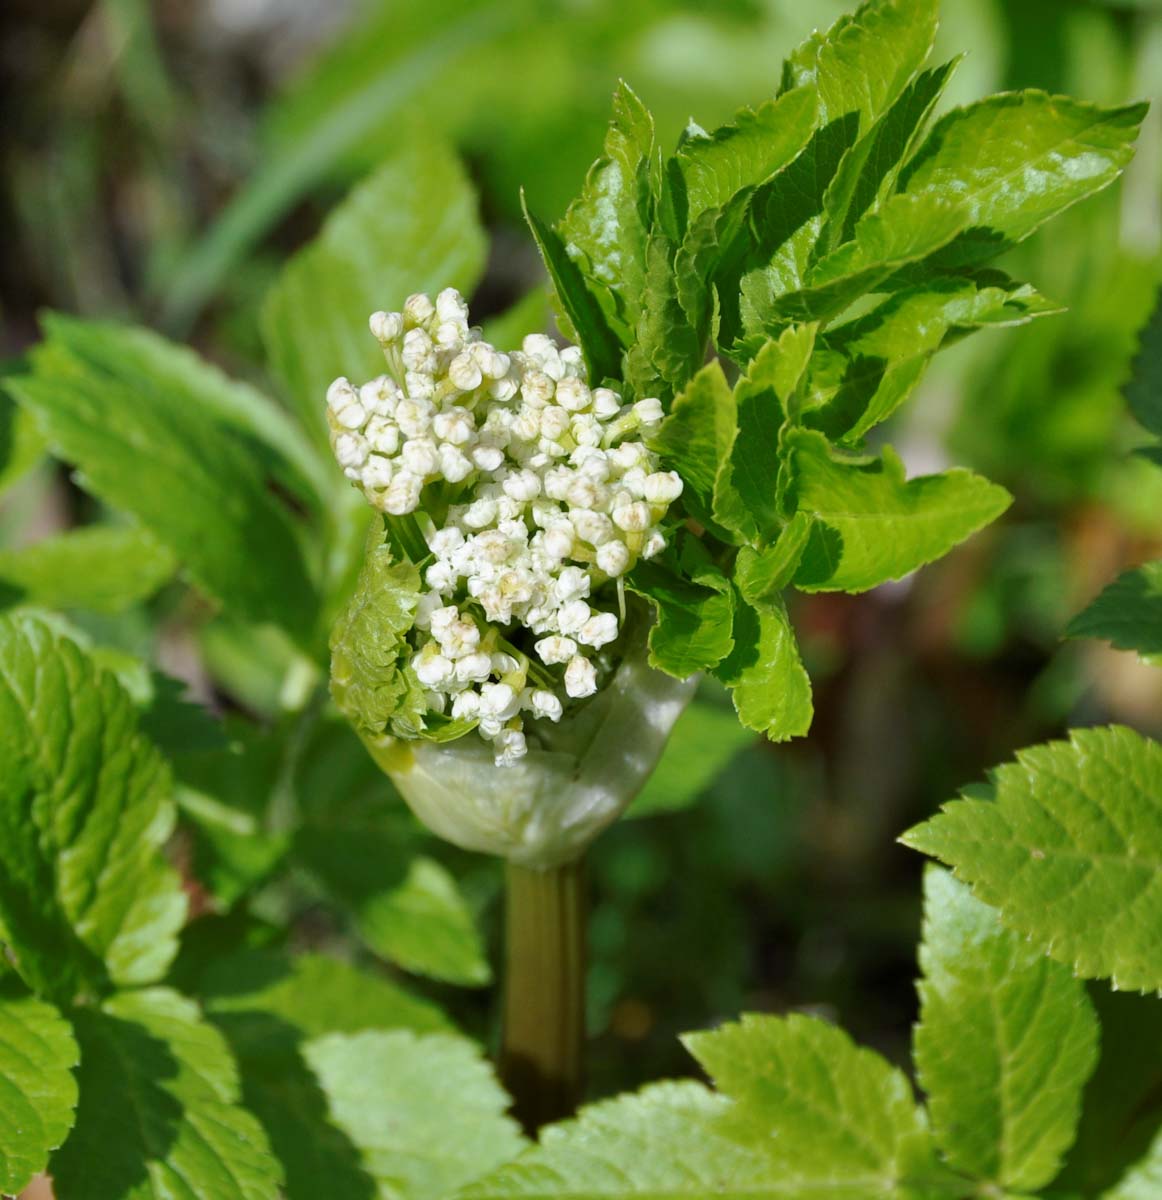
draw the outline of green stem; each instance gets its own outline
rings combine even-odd
[[[585,1026],[585,968],[586,914],[583,863],[577,862],[541,871],[509,863],[506,868],[506,967],[502,1043],[499,1064],[501,1078],[513,1099],[513,1113],[530,1134],[543,1125],[571,1115],[581,1099]]]

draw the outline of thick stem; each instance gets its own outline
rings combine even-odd
[[[586,911],[583,863],[579,861],[543,871],[510,864],[506,866],[506,969],[502,1041],[499,1065],[501,1078],[514,1101],[513,1112],[530,1134],[547,1123],[571,1115],[581,1098],[585,1025],[585,967]]]

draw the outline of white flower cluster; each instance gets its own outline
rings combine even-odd
[[[373,506],[394,517],[417,513],[434,560],[426,568],[411,665],[434,711],[477,722],[480,733],[494,743],[497,764],[510,764],[527,753],[522,714],[557,722],[565,709],[558,680],[567,698],[582,699],[598,690],[599,651],[619,636],[620,587],[604,587],[665,546],[658,524],[683,487],[677,474],[663,471],[640,436],[663,420],[656,398],[625,406],[615,390],[587,386],[579,347],[559,348],[543,334],[525,337],[521,352],[500,353],[468,325],[468,308],[457,290],[445,289],[435,300],[413,294],[400,312],[375,312],[369,323],[384,350],[389,372],[357,388],[342,377],[331,385],[327,398],[332,444],[339,463]],[[539,664],[529,662],[511,643],[527,629]],[[420,508],[448,508],[441,528]]]

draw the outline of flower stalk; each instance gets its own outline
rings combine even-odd
[[[509,862],[506,866],[506,970],[499,1074],[513,1101],[513,1113],[531,1136],[544,1124],[570,1116],[579,1104],[583,1087],[583,1053],[585,1030],[586,897],[584,861],[580,859],[544,871]]]

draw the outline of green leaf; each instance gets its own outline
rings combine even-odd
[[[1149,661],[1158,661],[1162,653],[1162,560],[1126,571],[1107,587],[1090,605],[1071,620],[1066,631],[1068,637],[1093,637],[1108,640],[1116,649],[1133,650]]]
[[[914,1034],[917,1075],[927,1095],[934,1137],[952,1167],[999,1190],[1026,1193],[1042,1188],[1058,1174],[1062,1157],[1075,1137],[1083,1086],[1097,1063],[1099,1025],[1082,983],[1070,971],[1000,924],[998,914],[975,898],[947,872],[930,866],[925,875],[924,934],[919,956],[924,977],[919,986],[922,1013]]]
[[[303,472],[315,456],[308,448],[292,461],[284,451],[299,436],[267,401],[189,354],[146,333],[52,316],[45,321],[49,340],[32,353],[32,373],[8,381],[11,390],[37,417],[55,454],[80,468],[80,482],[103,501],[130,513],[184,564],[198,584],[243,618],[277,623],[305,640],[315,617],[315,596],[301,538],[303,527],[275,494],[279,485],[307,498],[312,489]]]
[[[621,80],[613,94],[613,115],[605,140],[603,154],[590,169],[583,187],[556,228],[569,256],[579,265],[589,286],[604,303],[603,307],[621,342],[627,342],[637,318],[645,281],[645,262],[651,203],[649,175],[654,136],[652,116],[629,86]]]
[[[774,538],[783,523],[778,494],[779,439],[784,423],[796,408],[796,393],[812,354],[816,332],[814,325],[788,327],[777,340],[768,342],[749,365],[735,387],[738,433],[732,444],[729,462],[716,494],[719,520],[755,544],[766,544]]]
[[[817,518],[793,583],[803,591],[863,591],[889,580],[897,579],[938,558],[1001,514],[1012,500],[1005,490],[961,468],[905,481],[904,466],[888,447],[880,459],[843,459],[835,456],[822,436],[810,430],[791,430],[786,436],[790,474],[789,503]]]
[[[923,1120],[905,1077],[872,1052],[855,1047],[840,1030],[808,1017],[745,1016],[741,1023],[683,1039],[697,1059],[714,1078],[722,1094],[715,1095],[693,1082],[655,1084],[638,1093],[584,1108],[578,1118],[543,1130],[539,1146],[462,1194],[462,1200],[509,1200],[516,1197],[642,1197],[781,1197],[787,1200],[813,1200],[830,1195],[904,1200],[908,1197],[967,1194],[936,1165]]]
[[[0,376],[0,495],[22,478],[42,459],[46,448],[45,441],[37,426],[32,414],[16,404],[4,389],[3,377],[9,373],[6,369]]]
[[[34,1175],[46,1169],[50,1152],[58,1148],[72,1129],[78,1089],[72,1071],[78,1061],[78,1050],[70,1025],[54,1007],[32,997],[0,993],[0,1193],[18,1195]]]
[[[733,600],[729,585],[723,577],[712,572],[699,572],[696,579],[687,578],[659,561],[640,561],[626,580],[628,588],[652,601],[658,615],[648,637],[650,665],[682,680],[697,672],[715,666],[729,654],[733,643],[731,631]]]
[[[868,214],[856,225],[853,239],[820,260],[808,271],[803,286],[782,296],[773,305],[772,310],[777,320],[825,321],[835,318],[864,293],[874,292],[885,279],[907,264],[924,259],[952,241],[967,223],[961,207],[931,193],[895,195],[878,210]]]
[[[946,278],[896,293],[866,314],[821,334],[805,388],[804,423],[836,439],[855,444],[870,429],[887,418],[905,401],[920,380],[933,355],[950,342],[974,330],[1022,324],[1037,317],[1062,311],[1028,285],[1017,283],[994,271],[974,278]]]
[[[850,112],[859,113],[861,129],[866,131],[896,100],[930,53],[936,31],[937,5],[934,0],[868,0],[852,14],[841,17],[826,33],[816,32],[795,50],[783,67],[783,88],[811,83],[818,89],[820,118],[829,121]]]
[[[91,526],[71,530],[19,549],[0,550],[0,607],[16,604],[61,609],[85,609],[116,614],[151,596],[171,578],[177,566],[171,553],[142,528],[133,526]]]
[[[0,927],[21,975],[38,994],[68,1004],[80,993],[101,992],[113,985],[135,985],[156,981],[172,959],[187,906],[177,876],[160,854],[175,822],[167,764],[138,730],[135,704],[113,677],[98,668],[76,644],[56,634],[47,624],[31,616],[0,617]]]
[[[308,1042],[303,1053],[325,1092],[333,1122],[359,1148],[366,1170],[376,1179],[380,1200],[440,1200],[517,1155],[525,1144],[514,1122],[504,1114],[509,1102],[477,1049],[463,1038],[439,1034],[420,1036],[403,1030],[330,1035]]]
[[[1150,1200],[1158,1195],[1162,1186],[1162,1132],[1160,1132],[1143,1160],[1130,1169],[1122,1179],[1111,1189],[1102,1195],[1102,1200]]]
[[[692,224],[703,211],[722,208],[739,193],[762,184],[793,159],[804,147],[814,131],[816,112],[816,95],[811,87],[794,89],[753,109],[742,108],[730,122],[709,133],[697,129],[682,141],[675,158],[682,180],[687,217],[686,224]]]
[[[407,699],[408,685],[400,660],[407,648],[404,638],[413,625],[420,589],[420,571],[409,561],[395,562],[390,546],[382,541],[382,532],[375,521],[370,529],[366,553],[355,593],[331,632],[331,690],[336,703],[361,733],[380,735],[390,719],[396,716]]]
[[[1086,977],[1109,977],[1122,990],[1162,988],[1162,962],[1157,952],[1157,930],[1162,927],[1162,746],[1124,727],[1113,727],[1074,731],[1069,742],[1055,742],[1019,751],[1016,762],[997,768],[992,779],[994,799],[961,799],[945,805],[940,814],[905,834],[905,843],[950,865],[980,899],[1000,909],[1005,924],[1041,944],[1051,956]]]
[[[282,1175],[258,1122],[240,1107],[237,1069],[220,1034],[201,1018],[194,1003],[165,988],[117,994],[99,1007],[76,1009],[73,1019],[82,1056],[78,1076],[80,1095],[74,1131],[51,1164],[58,1200],[168,1200],[175,1196],[276,1200]]]
[[[735,605],[732,652],[715,670],[716,677],[731,689],[732,699],[742,724],[776,742],[808,733],[813,715],[811,684],[799,656],[797,641],[776,582],[772,587],[770,560],[745,547],[738,556],[734,580],[739,590]]]
[[[1152,433],[1162,438],[1162,290],[1152,312],[1139,337],[1139,349],[1132,366],[1131,377],[1125,388],[1126,399],[1135,418]]]
[[[825,197],[826,225],[820,240],[820,248],[825,251],[852,238],[857,221],[880,199],[890,192],[905,156],[959,62],[955,59],[939,67],[921,73],[844,157]]]
[[[607,379],[619,379],[621,375],[622,343],[610,325],[600,302],[593,292],[580,266],[570,257],[565,243],[559,234],[532,214],[526,206],[524,212],[553,286],[558,307],[565,320],[562,324],[562,333],[577,340],[583,351],[590,380],[595,383]]]
[[[679,718],[667,743],[661,759],[642,790],[627,812],[628,817],[644,817],[686,808],[695,803],[737,754],[754,741],[753,734],[744,728],[730,711],[716,704],[695,700]]]
[[[994,96],[946,114],[934,127],[923,145],[900,174],[900,189],[910,194],[925,193],[952,199],[965,210],[970,223],[994,235],[974,247],[965,242],[966,261],[979,261],[1028,236],[1046,220],[1115,180],[1132,156],[1132,145],[1147,106],[1140,104],[1110,109],[1032,90]]]
[[[407,143],[332,212],[319,235],[288,263],[267,297],[262,312],[262,331],[269,359],[303,425],[321,445],[326,445],[325,398],[329,384],[342,375],[359,383],[385,373],[383,350],[368,329],[368,317],[377,310],[401,308],[409,293],[424,292],[433,295],[449,285],[469,295],[482,273],[487,243],[478,215],[474,190],[455,152],[432,137]]]
[[[357,921],[361,936],[374,951],[407,970],[451,983],[473,986],[486,985],[492,978],[479,931],[454,879],[438,862],[424,856],[413,859],[402,882],[365,898],[358,908]]]

